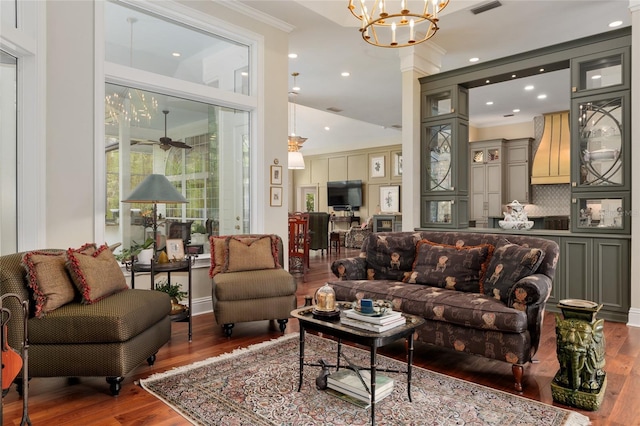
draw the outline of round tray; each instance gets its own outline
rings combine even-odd
[[[586,300],[578,299],[564,299],[559,301],[559,304],[563,306],[575,308],[592,309],[599,305],[595,302]]]

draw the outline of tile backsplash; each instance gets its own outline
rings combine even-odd
[[[532,205],[526,205],[525,210],[529,216],[570,216],[571,189],[569,184],[553,184],[551,185],[532,185]]]

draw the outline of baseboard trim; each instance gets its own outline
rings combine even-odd
[[[212,305],[212,301],[211,297],[203,297],[201,298],[193,299],[192,302],[193,305],[192,310],[192,315],[196,316],[202,314],[209,313],[213,311]]]
[[[631,307],[629,311],[628,320],[627,325],[630,326],[636,327],[640,327],[640,308],[635,308]]]

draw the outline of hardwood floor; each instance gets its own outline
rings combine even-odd
[[[65,378],[35,378],[31,380],[29,390],[29,413],[33,425],[179,425],[188,424],[180,415],[138,386],[135,381],[157,372],[161,372],[280,336],[277,323],[265,321],[237,324],[230,339],[224,337],[220,327],[214,324],[213,314],[203,314],[193,318],[193,343],[187,342],[187,323],[172,323],[172,339],[159,352],[154,366],[141,365],[124,381],[120,396],[111,397],[105,378],[81,378],[73,381]],[[640,328],[628,327],[621,323],[606,322],[605,327],[607,388],[604,402],[597,412],[580,411],[591,418],[593,425],[640,425]],[[505,363],[445,350],[417,342],[414,363],[421,367],[514,394],[511,366]],[[547,314],[537,359],[541,362],[526,366],[523,382],[524,392],[522,396],[554,405],[551,394],[550,383],[558,368],[555,345],[554,314]],[[328,280],[333,279],[329,262],[339,257],[334,254],[322,256],[319,251],[311,253],[311,266],[306,283],[299,280],[298,295],[299,305],[304,304],[304,296],[311,294]],[[4,425],[18,425],[21,419],[22,402],[13,386],[4,400]],[[402,358],[405,348],[401,342],[381,349],[379,353]],[[298,323],[290,319],[286,333],[298,333]],[[357,250],[342,248],[341,257],[357,254]]]

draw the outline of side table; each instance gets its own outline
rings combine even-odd
[[[187,291],[188,301],[188,310],[185,315],[181,314],[171,317],[175,321],[182,321],[186,319],[188,322],[188,341],[192,342],[192,317],[191,313],[192,305],[192,265],[195,258],[188,256],[184,260],[175,262],[163,263],[157,263],[152,261],[151,264],[141,264],[134,261],[131,265],[131,286],[135,289],[135,277],[136,273],[146,272],[150,272],[150,289],[155,291],[155,276],[159,273],[166,273],[169,284],[171,281],[171,272],[187,272],[188,276],[188,287]]]

